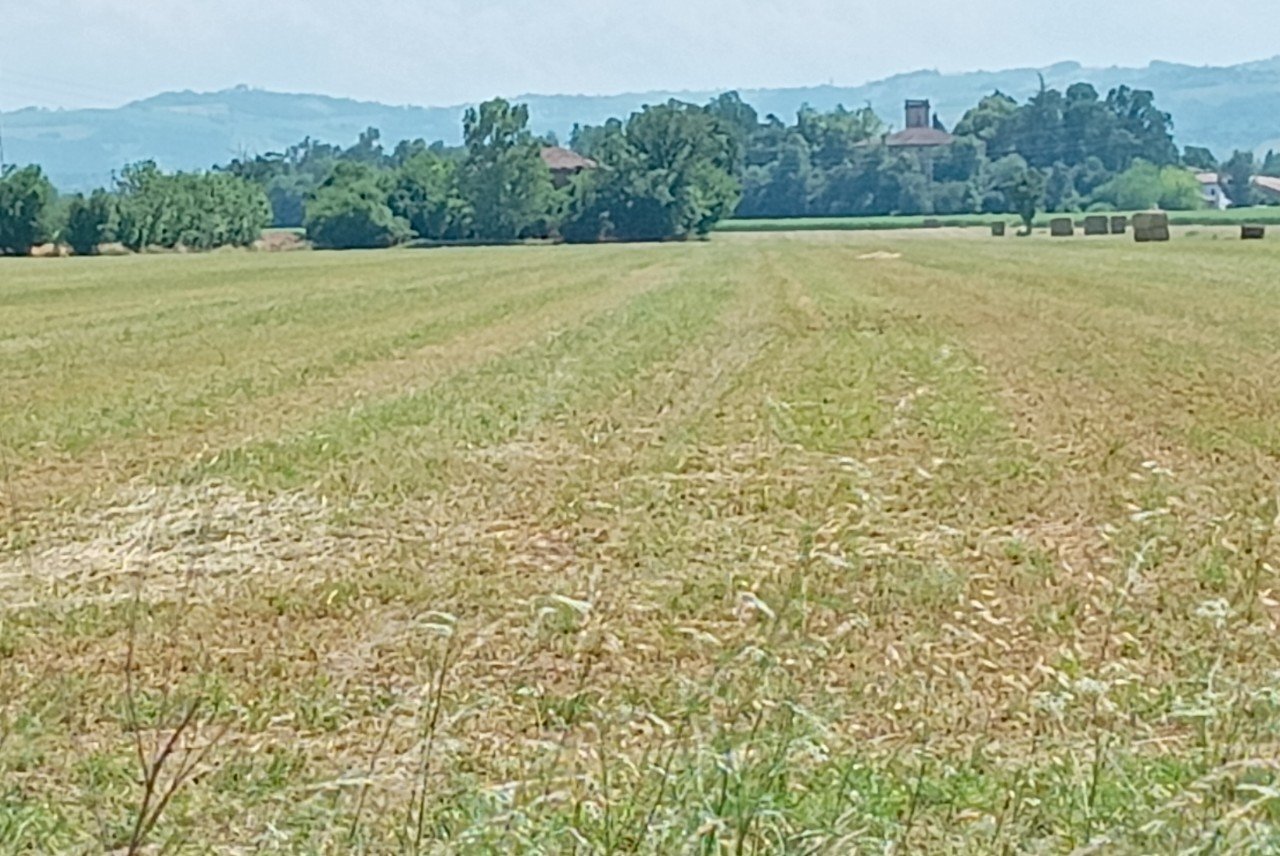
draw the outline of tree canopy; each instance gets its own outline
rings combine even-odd
[[[62,237],[77,255],[93,255],[98,253],[102,245],[115,239],[117,228],[117,207],[114,197],[100,188],[88,197],[81,195],[73,196],[68,209],[67,223]]]
[[[470,231],[475,237],[490,240],[507,240],[530,237],[547,237],[554,231],[557,214],[551,173],[539,154],[545,143],[536,139],[528,129],[528,108],[524,105],[513,105],[502,99],[495,99],[466,111],[463,122],[466,155],[459,168],[458,187],[470,211]]]
[[[745,132],[744,191],[738,217],[842,216],[904,214],[1019,213],[1026,194],[1014,200],[1009,189],[1044,185],[1036,205],[1052,211],[1080,211],[1110,202],[1096,195],[1100,188],[1141,160],[1159,167],[1183,165],[1198,167],[1214,160],[1206,149],[1188,149],[1185,162],[1172,142],[1172,118],[1157,107],[1153,93],[1119,86],[1103,97],[1088,83],[1077,83],[1062,91],[1045,88],[1023,104],[997,90],[962,115],[956,124],[950,144],[933,147],[886,146],[885,125],[868,107],[853,111],[840,106],[826,113],[803,107],[791,125],[772,115]],[[1185,194],[1171,195],[1179,205],[1198,206],[1200,201]],[[1039,172],[1040,179],[1021,174],[1024,168]],[[1032,185],[1011,180],[1011,170]]]
[[[578,136],[578,144],[591,140],[583,152],[599,162],[601,169],[584,174],[575,185],[565,235],[574,240],[658,240],[707,234],[717,221],[732,214],[740,199],[740,186],[733,173],[741,155],[741,126],[732,118],[723,117],[724,99],[707,109],[675,101],[656,107],[647,107],[624,124],[616,123]]]
[[[1114,177],[1098,188],[1093,197],[1096,201],[1108,203],[1116,210],[1143,210],[1153,208],[1160,208],[1168,210],[1187,210],[1202,206],[1202,191],[1199,182],[1193,174],[1187,170],[1176,166],[1159,166],[1138,159],[1130,168]]]
[[[308,239],[317,247],[323,249],[369,249],[390,247],[405,240],[413,234],[409,222],[393,212],[388,200],[392,189],[389,176],[373,167],[357,161],[343,161],[336,165],[332,173],[306,203],[305,226]]]
[[[385,246],[414,237],[433,240],[507,241],[534,238],[563,238],[574,241],[679,239],[707,234],[717,221],[732,214],[740,198],[740,166],[747,125],[756,121],[755,113],[734,96],[725,96],[707,107],[674,102],[640,111],[628,120],[575,129],[573,145],[598,166],[557,182],[541,153],[551,142],[529,132],[527,108],[498,98],[466,112],[463,120],[465,145],[460,152],[420,145],[399,147],[395,156],[374,161],[337,155],[323,184],[310,195],[305,207],[308,236],[319,246]]]
[[[135,251],[150,247],[204,250],[222,246],[248,246],[259,238],[263,229],[270,221],[270,205],[261,188],[236,176],[223,173],[164,173],[151,161],[126,166],[117,181],[117,238],[127,247]]]
[[[28,255],[35,246],[47,242],[53,236],[51,204],[55,196],[54,188],[37,165],[22,168],[7,167],[0,174],[0,255]]]

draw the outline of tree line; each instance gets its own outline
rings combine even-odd
[[[745,144],[744,193],[737,217],[776,217],[916,214],[1019,213],[1029,208],[1060,212],[1127,210],[1151,208],[1190,209],[1203,205],[1202,193],[1192,170],[1219,170],[1214,154],[1203,148],[1178,149],[1173,141],[1173,117],[1158,108],[1152,92],[1119,87],[1102,97],[1089,83],[1077,83],[1064,92],[1045,88],[1023,104],[997,91],[964,113],[953,129],[951,144],[929,149],[885,145],[887,126],[870,108],[851,110],[841,107],[826,113],[803,108],[791,124],[771,115],[761,120],[752,109],[730,96],[722,96],[720,110],[734,117]],[[1239,204],[1251,202],[1252,154],[1236,152],[1222,168]],[[1243,160],[1250,164],[1242,171],[1229,171]],[[1267,160],[1280,170],[1280,156]]]
[[[10,167],[0,173],[0,255],[27,255],[37,246],[58,241],[82,256],[96,254],[104,244],[118,243],[135,252],[150,248],[204,250],[227,246],[249,246],[257,240],[272,218],[271,206],[262,190],[252,183],[221,173],[164,173],[151,161],[126,166],[117,178],[113,189],[60,197],[38,166]]]
[[[561,187],[549,186],[536,152],[556,140],[531,134],[525,109],[497,100],[466,114],[463,147],[409,140],[384,151],[376,128],[367,130],[349,150],[305,140],[285,153],[232,162],[226,169],[260,183],[271,198],[277,225],[302,226],[319,246],[384,246],[414,237],[448,241],[544,237],[583,241],[675,238],[707,233],[719,218],[1007,213],[1030,220],[1039,209],[1054,212],[1198,208],[1205,204],[1195,170],[1218,171],[1237,205],[1253,203],[1251,176],[1280,170],[1280,155],[1255,164],[1251,153],[1236,152],[1221,165],[1207,149],[1174,145],[1172,116],[1158,108],[1153,92],[1117,87],[1102,97],[1091,84],[1077,83],[1063,92],[1045,87],[1023,104],[997,91],[961,115],[949,145],[927,150],[888,146],[888,125],[869,107],[820,111],[804,106],[791,122],[759,113],[732,91],[700,106],[674,101],[601,126],[575,127],[567,145],[600,165]]]
[[[393,151],[384,150],[377,129],[370,129],[347,151],[306,140],[283,153],[233,161],[224,170],[261,186],[271,202],[277,225],[304,227],[309,241],[321,248],[380,248],[410,240],[491,242],[542,239],[575,241],[680,239],[707,234],[719,220],[732,214],[740,199],[741,140],[735,130],[711,108],[674,101],[642,109],[625,122],[617,119],[598,129],[583,130],[581,153],[592,161],[590,168],[557,176],[541,156],[556,140],[531,133],[527,107],[496,98],[464,113],[462,147],[450,148],[420,140],[400,142]]]
[[[1254,204],[1253,175],[1280,175],[1280,155],[1237,152],[1221,163],[1207,149],[1174,145],[1172,116],[1158,108],[1153,92],[1117,87],[1103,97],[1088,83],[1059,90],[1045,88],[1023,103],[996,91],[963,114],[943,147],[890,146],[887,123],[870,108],[801,109],[792,121],[763,116],[733,92],[700,106],[674,100],[598,126],[575,127],[568,144],[591,168],[553,173],[541,155],[556,139],[531,132],[527,107],[496,98],[464,113],[462,146],[413,140],[385,149],[378,130],[369,128],[348,148],[306,139],[280,153],[238,158],[204,173],[165,173],[150,161],[125,167],[109,189],[61,198],[37,166],[0,171],[0,254],[21,254],[53,240],[87,255],[112,242],[132,249],[249,246],[267,225],[302,228],[313,245],[324,248],[387,247],[411,240],[484,242],[541,239],[575,241],[680,239],[705,235],[722,218],[992,213],[1018,214],[1029,222],[1037,211],[1188,209],[1204,205],[1194,170],[1216,171],[1236,205]]]

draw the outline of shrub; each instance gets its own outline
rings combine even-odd
[[[307,204],[305,224],[307,237],[316,247],[324,249],[369,249],[390,247],[411,238],[412,232],[409,222],[395,215],[375,186],[338,185],[321,188]]]

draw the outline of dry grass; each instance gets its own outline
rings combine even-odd
[[[1125,242],[983,242],[943,235],[822,235],[720,238],[708,245],[50,260],[5,265],[0,324],[0,850],[86,852],[130,845],[143,792],[138,736],[197,760],[147,839],[174,852],[1257,852],[1280,848],[1280,746],[1279,398],[1277,250],[1196,238],[1148,248]]]

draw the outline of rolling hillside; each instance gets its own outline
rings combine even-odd
[[[458,142],[463,105],[444,107],[393,106],[318,95],[275,93],[241,87],[214,93],[167,93],[112,109],[54,111],[32,108],[3,115],[5,146],[9,161],[41,163],[62,188],[81,189],[104,183],[122,163],[153,157],[165,168],[201,169],[240,154],[278,150],[307,136],[346,144],[369,125],[380,128],[386,141],[418,137]],[[949,125],[983,95],[998,89],[1022,99],[1036,92],[1040,75],[1053,88],[1088,79],[1102,91],[1120,84],[1155,90],[1163,108],[1174,114],[1179,144],[1206,145],[1223,155],[1235,148],[1280,148],[1280,58],[1228,67],[1197,67],[1157,62],[1143,68],[1092,69],[1065,62],[1045,68],[947,74],[922,70],[852,87],[830,86],[784,89],[746,90],[741,94],[764,114],[790,115],[805,102],[820,108],[869,103],[889,122],[900,122],[900,102],[909,97],[929,97]],[[575,122],[596,123],[672,97],[704,102],[716,93],[702,92],[657,92],[614,95],[527,95],[536,130],[566,137]]]

